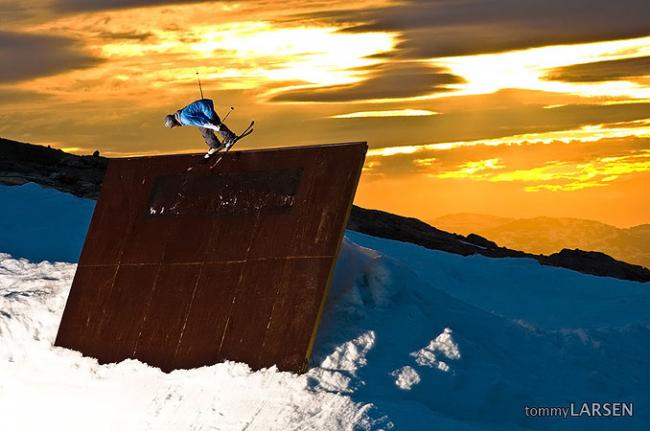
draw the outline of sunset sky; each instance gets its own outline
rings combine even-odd
[[[0,0],[0,137],[47,145],[82,154],[98,149],[106,156],[116,156],[205,151],[199,132],[188,128],[170,130],[163,127],[163,116],[199,98],[195,72],[200,72],[205,96],[213,99],[221,117],[232,106],[236,107],[227,122],[234,131],[242,129],[255,118],[256,132],[237,146],[241,149],[367,140],[370,150],[355,203],[428,220],[448,213],[471,212],[515,217],[558,216],[594,219],[624,227],[650,222],[650,3],[646,0],[508,0],[366,1],[268,0],[200,2],[151,0]]]

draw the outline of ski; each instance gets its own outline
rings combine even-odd
[[[225,146],[225,150],[221,150],[214,153],[209,157],[211,157],[216,154],[220,154],[216,161],[210,166],[210,170],[214,169],[225,156],[228,151],[240,140],[252,133],[254,131],[253,126],[254,128],[254,121],[251,121],[248,127],[240,134],[236,136],[236,137],[230,144]]]
[[[243,132],[235,136],[234,140],[228,145],[224,145],[220,147],[217,151],[211,154],[207,153],[204,156],[201,160],[202,165],[208,164],[213,157],[218,156],[217,160],[208,167],[211,171],[223,158],[228,151],[240,140],[251,134],[255,130],[253,129],[255,121],[251,121],[251,122],[246,128]],[[189,172],[193,170],[194,166],[190,166],[185,170]]]

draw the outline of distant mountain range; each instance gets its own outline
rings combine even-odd
[[[564,248],[569,248],[603,252],[617,259],[636,264],[650,267],[650,223],[628,228],[620,228],[596,221],[571,218],[540,217],[519,219],[468,213],[441,216],[429,222],[441,229],[464,235],[474,233],[489,238],[502,246],[539,254],[553,254]]]
[[[603,253],[559,248],[554,251],[561,251],[548,256],[544,256],[505,247],[474,233],[466,235],[446,232],[417,219],[393,214],[378,210],[366,209],[353,205],[348,224],[348,229],[378,237],[413,243],[426,248],[466,256],[477,254],[492,257],[528,258],[537,260],[542,265],[561,267],[588,274],[645,282],[650,282],[650,270],[640,266],[617,260]],[[21,185],[31,182],[89,199],[98,199],[105,170],[110,160],[97,154],[85,156],[72,155],[57,149],[24,143],[0,138],[0,185]],[[495,222],[478,215],[474,223],[482,228]],[[478,229],[469,229],[474,232]]]

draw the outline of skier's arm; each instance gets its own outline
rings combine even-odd
[[[221,122],[219,118],[214,109],[213,101],[209,99],[203,99],[197,102],[197,108],[200,108],[204,116],[210,120],[208,124],[203,127],[217,131],[219,131]]]
[[[208,99],[202,99],[191,104],[181,110],[181,116],[184,123],[194,126],[207,128],[218,131],[219,129],[218,122],[218,117],[214,111],[212,102]]]
[[[202,127],[209,129],[216,130],[214,131],[219,131],[221,127],[218,125],[211,123],[209,123],[207,124]]]
[[[186,124],[198,127],[215,130],[216,131],[220,130],[220,124],[214,124],[213,120],[209,119],[204,114],[199,113],[197,114],[184,114],[182,118]]]
[[[210,128],[209,126],[211,125],[210,119],[201,113],[197,112],[183,112],[181,116],[183,122],[187,125],[193,125],[191,126]]]

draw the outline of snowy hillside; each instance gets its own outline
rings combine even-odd
[[[19,186],[0,186],[0,251],[18,257],[24,257],[36,261],[45,259],[77,262],[95,204],[92,200],[79,198],[50,188],[44,188],[33,183],[29,183]]]
[[[543,266],[529,259],[495,259],[479,256],[464,257],[348,231],[344,243],[318,337],[310,371],[302,377],[270,369],[252,373],[245,364],[225,363],[199,369],[166,374],[136,361],[100,366],[92,359],[52,345],[75,268],[73,263],[28,262],[0,254],[0,424],[6,430],[255,430],[524,430],[642,430],[650,420],[648,388],[650,381],[650,288],[645,284],[584,275],[567,270]],[[633,418],[526,418],[524,406],[563,406],[587,401],[634,401]]]

